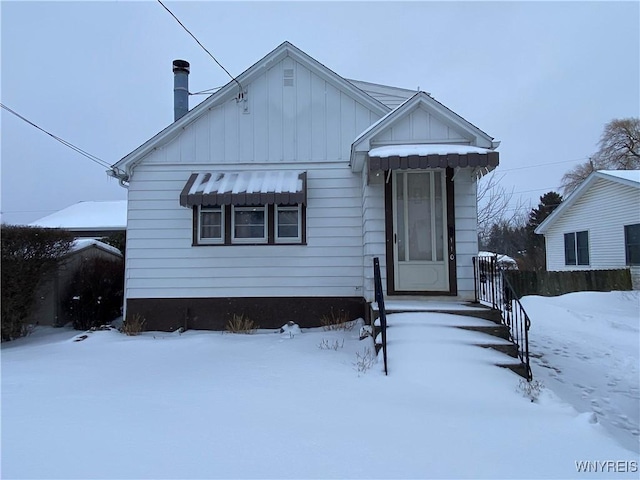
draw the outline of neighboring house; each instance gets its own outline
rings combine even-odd
[[[68,289],[75,273],[79,270],[83,263],[94,258],[103,258],[115,261],[122,261],[123,257],[121,252],[116,248],[94,239],[80,238],[73,242],[70,250],[53,272],[41,281],[36,291],[36,299],[30,315],[24,323],[33,324],[59,326],[65,325],[69,321],[63,310],[62,305],[69,293]]]
[[[319,325],[321,316],[343,311],[351,318],[365,315],[365,306],[374,300],[372,258],[380,257],[386,296],[437,296],[460,301],[474,299],[473,256],[478,254],[476,178],[498,166],[497,141],[424,92],[347,80],[286,41],[192,110],[187,109],[189,63],[174,60],[175,122],[115,164],[109,173],[128,188],[125,306],[127,315],[144,315],[149,329],[204,328],[222,329],[232,314],[245,314],[263,327],[278,327],[290,319],[304,326]]]
[[[630,268],[635,289],[640,287],[640,170],[600,170],[593,173],[553,211],[551,215],[536,228],[535,233],[544,235],[545,239],[547,270],[554,271]]]
[[[95,238],[106,237],[116,233],[126,231],[127,217],[127,200],[121,201],[85,201],[77,203],[33,222],[29,226],[49,228],[59,228],[68,230],[76,237],[90,237]]]

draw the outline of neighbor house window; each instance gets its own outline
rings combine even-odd
[[[234,206],[232,209],[232,236],[231,234],[232,243],[267,243],[267,210],[266,206],[250,207],[238,207]]]
[[[624,225],[625,242],[626,265],[640,265],[640,224]]]
[[[564,234],[565,265],[589,265],[589,244],[588,231],[582,231],[580,232],[575,232]]]
[[[276,206],[275,211],[275,241],[278,243],[299,243],[301,240],[301,207],[299,206]]]
[[[220,244],[224,242],[224,214],[223,207],[198,207],[198,243],[205,244]]]

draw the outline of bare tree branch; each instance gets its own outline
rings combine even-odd
[[[563,175],[561,185],[565,196],[575,190],[594,170],[631,170],[640,169],[640,118],[626,118],[624,119],[614,119],[606,125],[598,143],[599,149],[589,161],[573,168]]]

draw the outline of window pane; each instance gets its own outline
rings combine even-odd
[[[266,237],[265,232],[265,213],[264,208],[260,207],[259,209],[234,209],[234,238],[242,239],[243,238],[255,239],[259,238],[261,239]]]
[[[588,231],[576,232],[577,250],[577,261],[578,265],[589,265],[589,254]]]
[[[633,225],[628,225],[624,227],[625,231],[625,239],[626,261],[627,265],[640,265],[640,224],[635,224]]]
[[[405,216],[404,205],[404,180],[406,174],[398,172],[395,176],[396,180],[395,185],[396,189],[395,190],[396,202],[395,200],[396,210],[395,215],[397,226],[397,243],[398,261],[407,261],[405,251],[405,224],[404,220]]]
[[[435,219],[434,231],[436,238],[436,261],[442,261],[444,256],[444,246],[445,238],[444,240],[443,213],[444,207],[443,203],[444,201],[442,189],[442,172],[433,172],[434,179],[435,201],[434,205]]]
[[[432,222],[431,186],[429,173],[412,173],[407,175],[407,193],[408,197],[407,208],[407,214],[409,234],[408,240],[409,260],[425,260],[429,261],[433,260],[433,251],[431,230]]]
[[[214,210],[201,210],[200,215],[200,237],[203,239],[222,239],[222,214],[221,209],[216,209]]]
[[[565,265],[576,265],[576,260],[575,237],[575,233],[569,233],[564,235],[565,259]]]
[[[295,239],[299,238],[299,211],[298,207],[277,207],[277,238],[291,238]]]

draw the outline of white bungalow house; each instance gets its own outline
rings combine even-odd
[[[318,325],[321,317],[341,310],[352,318],[365,315],[365,307],[374,297],[372,258],[379,257],[387,296],[432,296],[460,301],[474,299],[472,256],[477,254],[476,178],[498,165],[497,141],[426,93],[345,79],[286,41],[192,110],[187,108],[189,63],[174,60],[174,94],[176,121],[112,166],[110,173],[128,188],[125,306],[127,316],[138,314],[146,318],[147,328],[172,330],[179,327],[221,329],[232,314],[245,314],[263,327],[278,327],[290,319],[304,326]]]
[[[535,233],[544,235],[545,239],[547,270],[554,271],[630,268],[635,289],[640,287],[640,170],[623,171],[615,170],[600,170],[593,173],[554,210],[552,214],[536,228]]]

